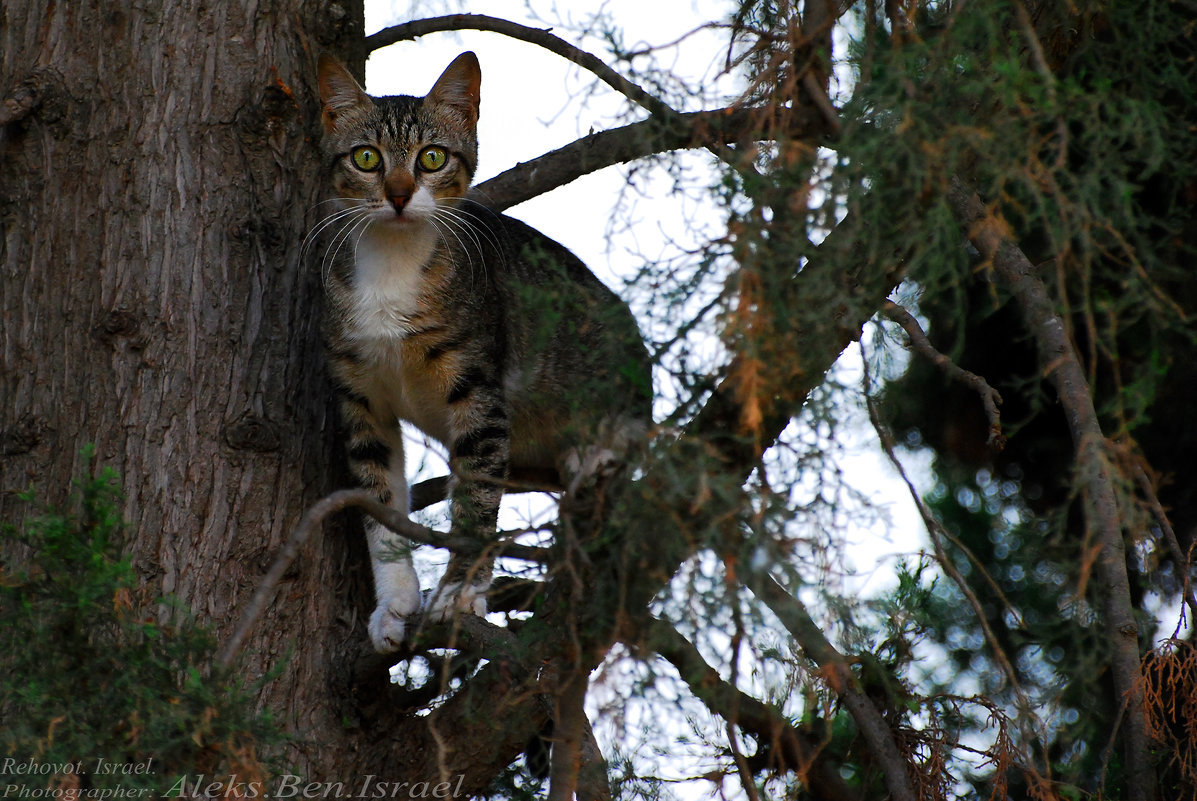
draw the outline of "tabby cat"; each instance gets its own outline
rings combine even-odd
[[[552,470],[564,482],[568,456],[585,452],[599,431],[643,432],[652,417],[649,363],[637,326],[627,307],[563,246],[516,220],[493,211],[466,195],[477,165],[480,68],[474,53],[465,52],[452,62],[426,96],[369,97],[342,65],[326,55],[318,63],[325,153],[334,209],[317,228],[333,232],[325,251],[326,343],[332,375],[340,391],[350,468],[361,485],[404,514],[409,511],[400,420],[407,420],[447,447],[456,482],[451,491],[451,533],[474,538],[477,554],[455,553],[437,590],[423,600],[407,542],[371,520],[366,525],[378,600],[368,629],[375,649],[386,653],[402,644],[409,618],[422,610],[435,621],[462,610],[483,614],[494,558],[483,555],[488,537],[493,540],[503,481],[515,471]]]

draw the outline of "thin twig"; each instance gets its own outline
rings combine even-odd
[[[883,451],[905,485],[930,537],[938,563],[964,597],[971,608],[993,655],[1017,700],[1020,713],[1016,720],[1023,726],[1032,725],[1027,721],[1042,722],[1033,712],[1035,707],[1023,690],[1016,671],[990,623],[983,604],[944,548],[943,541],[947,540],[966,555],[986,581],[1008,611],[1015,615],[1018,627],[1023,627],[1022,617],[1006,597],[1004,592],[972,551],[946,528],[926,505],[896,454],[892,435],[882,422],[873,399],[867,390],[871,383],[867,359],[863,359],[866,410]],[[1044,731],[1025,732],[1027,742],[1049,743],[1049,739]],[[1046,753],[1044,763],[1050,775],[1051,760]]]
[[[1182,594],[1185,602],[1188,606],[1193,620],[1197,622],[1197,600],[1194,596],[1191,581],[1191,561],[1181,548],[1167,514],[1159,500],[1152,481],[1141,464],[1135,464],[1132,468],[1136,481],[1161,530],[1168,551],[1182,580]],[[1176,637],[1179,633],[1179,628],[1172,636]]]
[[[744,628],[740,605],[738,586],[730,569],[724,572],[724,584],[734,623],[734,630],[731,641],[731,647],[729,684],[734,687],[739,684],[740,651],[743,644]],[[736,722],[739,716],[735,704],[740,699],[737,695],[732,697],[733,704],[732,713],[726,720],[726,733],[731,753],[741,780],[741,784],[749,801],[760,801],[752,772],[739,746],[736,730]]]
[[[998,408],[1002,401],[1000,394],[981,377],[960,367],[947,356],[934,347],[914,316],[898,304],[887,301],[883,309],[885,315],[903,328],[910,340],[911,347],[930,361],[951,379],[975,391],[979,396],[984,406],[989,426],[987,444],[998,452],[1005,446]]]
[[[630,62],[633,58],[646,56],[661,50],[676,47],[689,38],[700,32],[708,30],[730,29],[730,24],[716,21],[700,24],[687,32],[668,42],[657,45],[648,45],[638,50],[629,51],[615,54],[618,58]]]

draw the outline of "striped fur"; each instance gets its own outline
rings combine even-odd
[[[494,481],[508,476],[513,467],[563,470],[568,453],[589,443],[601,426],[643,431],[650,419],[651,388],[646,353],[628,308],[565,248],[518,221],[492,211],[465,196],[476,165],[480,71],[473,53],[464,53],[449,66],[426,97],[369,98],[338,62],[322,57],[319,74],[332,210],[314,231],[325,238],[321,263],[327,291],[326,344],[332,375],[340,392],[350,466],[359,483],[405,514],[408,503],[399,420],[407,420],[446,446],[457,481],[451,496],[452,533],[473,537],[479,552],[454,555],[427,612],[440,620],[457,611],[484,613],[493,560],[484,550],[494,533],[502,490]],[[391,651],[405,639],[405,620],[420,610],[421,594],[406,542],[372,522],[367,527],[379,604],[370,621],[370,635],[377,650]]]

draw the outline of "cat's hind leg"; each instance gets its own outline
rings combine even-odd
[[[568,494],[576,493],[583,484],[614,471],[628,460],[647,440],[648,425],[641,420],[626,416],[603,419],[597,426],[585,444],[572,447],[564,452],[558,462],[558,470],[564,480]]]

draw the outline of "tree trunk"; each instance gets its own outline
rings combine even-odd
[[[41,497],[60,503],[79,469],[81,448],[94,443],[97,465],[114,467],[123,477],[128,545],[147,600],[174,593],[224,637],[307,504],[342,481],[318,333],[319,274],[301,261],[301,242],[321,191],[314,62],[323,49],[345,56],[362,37],[361,0],[270,0],[247,4],[178,0],[132,4],[28,0],[0,6],[0,364],[0,520],[16,521],[29,511],[13,495],[34,485]],[[369,572],[358,545],[331,528],[308,547],[283,583],[279,599],[252,634],[242,671],[248,679],[283,664],[261,699],[300,740],[286,761],[312,777],[341,775],[353,745],[345,727],[344,693],[330,692],[330,668],[365,635],[353,619]]]

